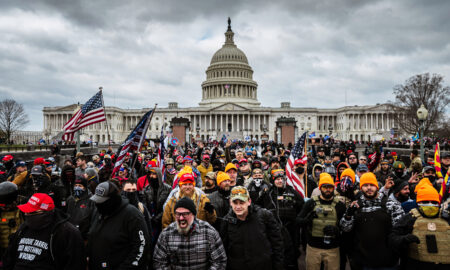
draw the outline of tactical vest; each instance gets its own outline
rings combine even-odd
[[[0,223],[0,234],[1,232],[0,241],[0,248],[5,249],[8,247],[9,239],[10,235],[16,232],[22,222],[19,209],[15,209],[17,210],[9,211],[2,211],[0,215],[1,216]]]
[[[312,199],[314,200],[315,204],[313,211],[315,211],[317,215],[317,218],[314,218],[312,222],[312,228],[311,233],[313,237],[324,237],[324,233],[323,230],[325,226],[329,225],[336,226],[337,224],[337,215],[335,207],[339,200],[338,198],[334,197],[332,203],[329,205],[325,204],[321,204],[319,196],[313,196]]]
[[[450,264],[450,250],[449,246],[450,240],[450,226],[443,218],[426,218],[421,215],[417,209],[413,209],[409,212],[417,219],[414,224],[412,234],[419,238],[420,242],[419,244],[415,243],[410,244],[409,249],[409,257],[418,261],[434,263]],[[437,251],[436,253],[429,253],[427,246],[427,237],[434,236],[436,241]]]

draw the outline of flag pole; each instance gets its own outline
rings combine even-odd
[[[139,152],[143,141],[146,135],[146,133],[148,129],[149,123],[150,123],[155,111],[158,104],[156,102],[153,110],[150,116],[147,120],[144,126],[144,130],[139,142],[138,149],[137,147],[137,152]],[[137,156],[135,156],[132,163],[131,169],[132,171],[135,166],[136,160],[137,160]]]
[[[305,168],[304,179],[305,193],[305,197],[308,197],[307,193],[308,191],[308,161],[306,158]],[[307,132],[305,140],[305,144],[304,149],[306,157],[307,155],[307,146],[308,136],[308,132]]]
[[[101,86],[100,85],[99,89],[101,93],[102,106],[104,110],[105,117],[105,121],[107,132],[108,147],[109,146],[111,146],[110,142],[111,140],[110,138],[109,127],[107,119],[107,115],[105,105],[104,106],[103,91],[102,93],[103,87]]]
[[[76,133],[77,140],[76,141],[76,152],[79,153],[80,151],[80,130],[77,130]],[[80,108],[80,104],[78,101],[78,108],[82,109]]]

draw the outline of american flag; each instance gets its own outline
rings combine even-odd
[[[294,161],[300,158],[306,161],[307,157],[305,154],[305,144],[307,135],[306,131],[298,140],[291,152],[289,157],[287,165],[286,163],[286,168],[287,184],[291,186],[304,198],[306,197],[305,194],[304,181],[295,173],[294,169]]]
[[[150,110],[144,115],[122,145],[116,159],[115,166],[112,175],[114,176],[115,174],[120,168],[123,163],[125,157],[127,153],[135,150],[139,150],[139,149],[146,134],[148,127],[150,121],[153,114],[154,110]]]
[[[104,108],[103,103],[102,91],[100,91],[85,103],[72,117],[63,127],[64,135],[63,133],[62,139],[66,141],[73,141],[74,135],[75,132],[87,126],[104,121],[106,120]]]
[[[160,144],[159,144],[157,160],[159,168],[160,168],[163,178],[164,183],[165,181],[165,164],[164,160],[165,150],[163,128],[161,128]]]

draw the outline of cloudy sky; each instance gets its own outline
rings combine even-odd
[[[236,45],[245,52],[254,71],[254,79],[259,83],[258,96],[263,106],[280,106],[281,101],[291,101],[291,106],[329,108],[350,105],[363,105],[381,103],[393,99],[392,88],[415,74],[427,72],[442,74],[445,78],[445,85],[450,85],[450,1],[437,1],[387,0],[383,1],[257,0],[253,1],[215,0],[116,1],[106,0],[60,1],[17,1],[0,1],[0,97],[14,99],[24,104],[31,121],[26,130],[42,130],[42,107],[47,106],[61,106],[85,101],[97,92],[98,86],[104,86],[105,105],[126,108],[152,107],[155,102],[166,108],[168,101],[178,101],[180,107],[196,106],[201,99],[201,85],[212,56],[223,44],[227,18],[231,16]]]

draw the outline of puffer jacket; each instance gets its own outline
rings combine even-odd
[[[238,269],[256,269],[260,270],[279,269],[283,269],[284,253],[283,242],[280,227],[271,212],[256,205],[251,205],[245,221],[239,220],[231,209],[225,217],[225,221],[222,226],[220,232],[223,243],[228,256],[227,269],[231,270]]]
[[[206,203],[211,203],[207,196],[203,193],[199,192],[199,189],[196,188],[194,193],[193,200],[196,206],[197,212],[197,218],[210,223],[210,224],[214,224],[216,220],[217,215],[215,209],[212,214],[204,209]],[[174,212],[174,207],[176,203],[180,198],[180,192],[178,191],[169,199],[164,208],[162,219],[162,227],[163,229],[175,221]]]
[[[69,222],[71,223],[79,229],[82,235],[83,239],[87,240],[87,235],[89,231],[91,220],[95,211],[96,211],[95,202],[89,199],[93,195],[87,189],[78,201],[74,196],[70,196],[67,200],[67,213],[70,217]]]

